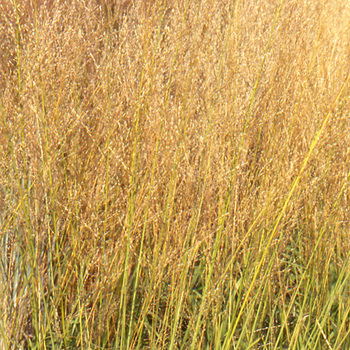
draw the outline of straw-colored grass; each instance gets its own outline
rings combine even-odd
[[[43,1],[0,0],[0,337],[0,349],[350,349],[350,224],[350,94],[349,75],[350,53],[350,7],[347,0],[197,0],[105,2],[101,0]]]

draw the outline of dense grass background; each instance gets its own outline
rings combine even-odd
[[[227,0],[98,2],[85,0],[63,1],[0,1],[0,292],[0,349],[350,349],[350,224],[350,101],[349,97],[350,31],[350,6],[348,0]]]

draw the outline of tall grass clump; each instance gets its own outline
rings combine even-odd
[[[350,70],[350,8],[347,0],[255,0],[195,0],[116,1],[0,0],[0,349],[313,349],[350,349],[350,118]]]

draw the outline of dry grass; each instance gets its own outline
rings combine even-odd
[[[350,6],[346,0],[171,1],[131,1],[115,5],[99,1],[0,1],[0,206],[1,264],[0,345],[4,349],[292,349],[345,349],[350,347],[349,327],[350,175],[349,63],[350,59]]]

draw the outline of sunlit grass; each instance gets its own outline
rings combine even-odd
[[[349,221],[350,151],[349,57],[350,9],[346,1],[259,0],[255,1],[133,1],[129,2],[77,1],[20,1],[0,0],[0,245],[1,250],[0,295],[0,349],[346,349],[350,347]]]

